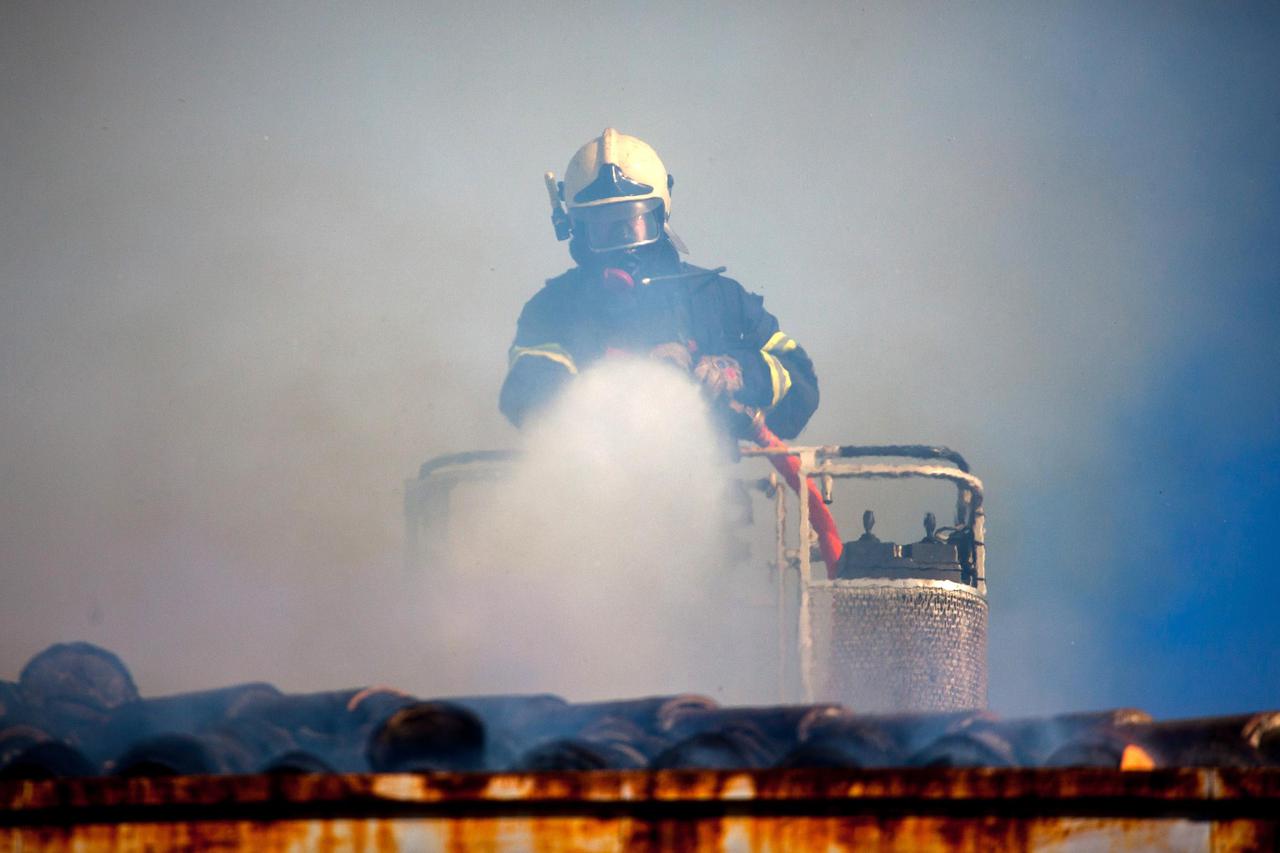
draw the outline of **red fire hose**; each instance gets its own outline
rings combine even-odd
[[[814,482],[806,477],[810,522],[818,537],[818,545],[830,579],[835,579],[839,560],[843,550],[843,544],[834,519]],[[784,453],[770,455],[769,460],[796,493],[801,494],[799,473],[800,461],[796,456]],[[755,442],[764,449],[777,450],[788,450],[787,445],[766,425],[762,414],[756,413],[752,419]]]
[[[835,522],[817,486],[806,478],[809,507],[809,522],[817,534],[819,547],[829,579],[836,579],[837,565],[843,551],[843,545]],[[738,389],[742,386],[740,368],[734,359],[711,356],[705,357],[693,374],[705,384],[713,378],[721,378],[721,383],[711,382],[710,387],[717,387],[716,391],[710,392],[713,398],[729,383],[723,380],[731,375]],[[762,411],[750,408],[730,398],[725,401],[730,409],[750,417],[754,441],[763,449],[787,451],[788,447],[767,425]],[[770,461],[794,491],[803,498],[799,474],[801,460],[789,453],[769,454]],[[662,346],[650,352],[654,357],[671,358]],[[677,359],[685,367],[689,366],[689,360]],[[689,357],[693,355],[693,344],[689,345]],[[808,547],[807,541],[802,547]]]

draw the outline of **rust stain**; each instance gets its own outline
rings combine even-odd
[[[468,851],[490,851],[502,849],[498,845],[498,828],[493,820],[467,819],[446,821],[443,849],[447,853],[468,853]]]
[[[1107,818],[1064,818],[1052,820],[1039,820],[1030,823],[1029,849],[1051,853],[1095,849],[1140,852],[1154,850],[1191,851],[1209,851],[1210,827],[1206,823],[1180,819],[1157,819],[1111,817]]]
[[[1208,823],[1177,819],[1127,818],[1076,818],[1024,820],[983,817],[828,815],[645,820],[566,817],[543,818],[409,819],[398,821],[307,821],[94,825],[71,828],[27,828],[0,830],[0,844],[7,849],[152,851],[166,849],[285,851],[368,851],[436,849],[448,851],[531,851],[537,853],[626,850],[698,850],[803,851],[876,849],[884,851],[1066,851],[1083,849],[1244,851],[1276,849],[1276,821],[1242,820]]]
[[[699,850],[716,851],[725,849],[724,842],[725,827],[722,819],[712,818],[686,819],[685,820],[667,819],[630,822],[627,834],[621,840],[621,849],[632,851],[670,851]]]
[[[375,833],[375,840],[374,849],[381,851],[396,850],[396,838],[392,824],[388,821],[377,821],[377,827]]]
[[[1275,821],[1238,820],[1217,822],[1212,825],[1209,850],[1213,853],[1252,853],[1264,851],[1274,851],[1280,849],[1280,828]]]
[[[1216,793],[1219,798],[1242,798],[1268,800],[1280,800],[1280,769],[1273,769],[1269,771],[1261,771],[1231,768],[1221,768],[1214,774]]]
[[[240,804],[288,804],[366,800],[404,803],[710,801],[878,798],[936,800],[1134,798],[1167,800],[1240,799],[1280,799],[1280,769],[1189,768],[1126,772],[1104,769],[953,769],[840,770],[778,770],[747,772],[683,771],[608,771],[584,773],[500,774],[425,774],[181,777],[0,782],[0,811],[15,813],[34,810],[176,805],[194,807]]]
[[[522,848],[534,853],[561,853],[565,851],[582,851],[586,853],[601,853],[622,849],[621,820],[570,817],[566,818],[539,818],[530,820],[528,828],[529,846]]]
[[[418,802],[428,802],[442,799],[442,793],[426,784],[424,777],[412,774],[382,774],[372,778],[368,791],[372,796],[395,801]]]
[[[419,774],[276,777],[193,777],[0,783],[0,848],[83,851],[185,849],[289,851],[336,850],[512,850],[548,853],[626,849],[787,850],[1070,850],[1095,846],[1124,850],[1158,848],[1227,851],[1277,848],[1280,819],[1280,770],[1177,769],[1149,770],[906,769],[871,771],[800,770],[748,772],[679,771],[521,774]],[[76,815],[87,809],[104,821],[119,808],[121,822],[76,825]],[[1083,803],[1094,812],[1072,815],[1075,803]],[[893,804],[889,811],[876,810],[880,800]],[[1099,802],[1106,803],[1106,816],[1096,814]]]

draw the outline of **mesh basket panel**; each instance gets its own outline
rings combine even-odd
[[[972,588],[955,583],[912,580],[842,580],[811,587],[809,607],[813,641],[810,675],[815,700],[840,702],[859,712],[939,711],[987,707],[987,603]]]

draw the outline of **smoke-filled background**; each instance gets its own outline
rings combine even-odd
[[[1162,715],[1280,707],[1280,621],[1275,618],[1280,462],[1280,13],[1275,4],[697,4],[258,4],[7,2],[0,7],[0,674],[11,679],[29,656],[51,642],[85,638],[119,651],[147,694],[262,678],[296,690],[389,681],[423,693],[527,687],[437,586],[400,574],[402,480],[434,454],[518,442],[495,403],[520,305],[569,261],[552,236],[541,177],[608,124],[652,142],[676,177],[673,224],[701,265],[726,265],[813,355],[824,401],[802,439],[810,443],[938,442],[963,450],[988,486],[992,706],[1005,714],[1134,704]],[[917,536],[917,511],[884,513],[878,532],[899,542]]]

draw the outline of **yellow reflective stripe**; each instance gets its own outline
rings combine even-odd
[[[786,353],[795,350],[798,346],[795,341],[780,330],[773,334],[761,349],[761,353],[769,369],[772,383],[772,400],[768,408],[773,408],[783,399],[790,389],[792,383],[790,375],[781,362],[773,353]]]
[[[515,365],[518,359],[528,356],[545,358],[560,364],[572,374],[578,373],[576,365],[568,352],[558,344],[548,343],[529,347],[512,346],[509,352],[509,368]]]
[[[779,331],[774,333],[762,348],[762,352],[766,353],[775,352],[789,352],[795,350],[797,346],[796,342],[788,337],[785,333]]]
[[[790,389],[792,381],[788,371],[776,357],[770,353],[762,351],[762,355],[769,368],[772,386],[772,398],[768,408],[773,408],[783,399]]]

